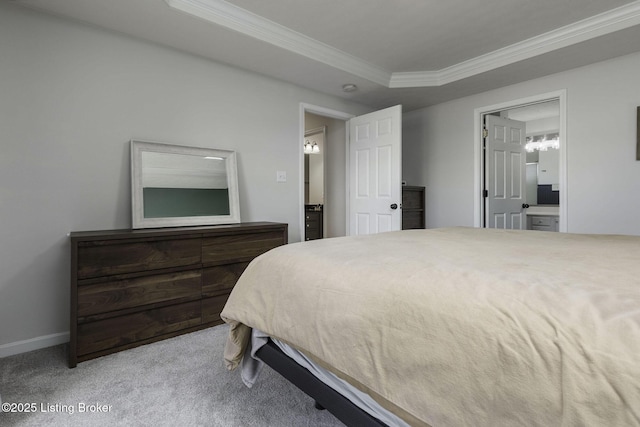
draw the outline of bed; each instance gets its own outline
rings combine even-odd
[[[422,426],[640,426],[640,236],[595,235],[455,227],[429,230],[413,230],[294,243],[274,249],[253,260],[240,278],[220,316],[231,326],[224,354],[228,369],[242,367],[243,379],[249,385],[259,374],[261,352],[282,356],[287,347],[338,380],[366,396],[390,417],[380,424]],[[279,370],[286,373],[300,364],[291,357],[292,364]],[[329,387],[341,396],[340,387]],[[366,425],[347,420],[345,424]]]

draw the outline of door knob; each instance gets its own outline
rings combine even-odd
[[[530,207],[530,205],[526,203],[523,203],[522,206],[522,208],[526,208],[525,209]]]
[[[392,210],[396,210],[398,207],[399,206],[395,203],[394,203],[390,205],[390,207]]]

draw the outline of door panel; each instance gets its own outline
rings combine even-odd
[[[357,197],[362,198],[366,198],[370,196],[369,192],[370,188],[369,178],[370,174],[370,170],[369,165],[370,165],[369,154],[369,150],[356,150],[356,169],[355,173],[356,179],[356,185],[355,185]]]
[[[504,151],[500,151],[496,149],[493,153],[494,161],[494,176],[494,198],[506,198],[506,162],[505,157],[506,153]]]
[[[511,217],[511,229],[525,229],[526,227],[526,223],[523,223],[524,214],[512,214]]]
[[[377,222],[376,226],[377,232],[383,232],[392,231],[393,229],[393,219],[391,214],[379,214],[376,216]]]
[[[392,176],[392,164],[393,160],[392,145],[385,145],[387,146],[377,147],[377,156],[378,162],[377,167],[378,171],[377,194],[378,198],[382,197],[391,198],[393,193],[391,186],[393,181]]]
[[[488,115],[484,117],[487,134],[485,144],[487,164],[484,168],[487,172],[486,185],[488,192],[486,200],[487,228],[520,229],[526,228],[525,214],[522,206],[526,201],[525,184],[526,180],[525,129],[525,123],[495,116]]]
[[[523,199],[523,203],[524,202],[525,176],[526,175],[523,170],[525,166],[526,158],[523,153],[519,153],[511,152],[511,175],[510,173],[511,182],[509,187],[511,191],[510,195],[511,199]]]
[[[357,212],[356,217],[356,227],[355,234],[357,235],[368,234],[370,229],[371,229],[370,224],[370,215],[367,213],[362,214]]]
[[[349,215],[349,235],[370,234],[401,229],[401,107],[400,105],[350,119],[349,163],[350,179]]]

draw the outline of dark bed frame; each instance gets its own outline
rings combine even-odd
[[[356,406],[345,397],[322,382],[307,370],[281,351],[270,339],[267,344],[262,347],[256,352],[256,356],[309,396],[315,400],[316,409],[326,409],[347,426],[360,426],[364,427],[373,426],[378,427],[386,425]]]

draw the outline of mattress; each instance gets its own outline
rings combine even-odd
[[[255,259],[238,281],[221,315],[231,327],[224,358],[231,370],[239,365],[254,327],[300,351],[305,356],[368,395],[409,425],[540,426],[640,426],[640,237],[459,228],[415,230],[296,243],[274,249]]]
[[[286,355],[298,364],[306,369],[319,380],[348,399],[357,407],[389,426],[398,427],[410,427],[405,422],[383,407],[368,395],[319,365],[294,348],[256,329],[253,329],[250,342],[246,349],[241,364],[241,376],[243,383],[250,389],[257,381],[264,364],[255,353],[270,340]]]

